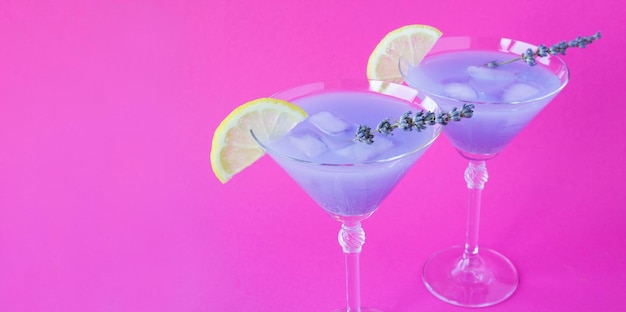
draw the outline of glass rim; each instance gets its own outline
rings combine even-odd
[[[431,127],[436,127],[428,141],[407,152],[389,157],[385,158],[353,163],[334,163],[318,162],[289,155],[269,146],[255,135],[251,128],[249,131],[252,137],[267,153],[301,163],[319,166],[336,167],[350,167],[386,163],[400,159],[416,153],[430,146],[439,136],[444,128],[438,124]],[[279,95],[294,90],[303,89],[307,87],[333,85],[337,91],[359,91],[355,88],[346,88],[340,89],[347,84],[353,86],[366,86],[361,84],[366,82],[371,86],[371,82],[378,83],[383,83],[392,85],[398,88],[407,88],[408,90],[417,91],[406,85],[374,79],[340,79],[338,80],[333,80],[316,82],[312,83],[304,84],[275,93],[270,97],[275,98]],[[441,110],[438,104],[429,97],[427,97],[435,106],[437,111]],[[392,95],[371,90],[368,92],[373,92],[385,95],[394,96]],[[320,93],[323,92],[323,89],[319,89]],[[400,99],[409,102],[408,100],[399,98]],[[365,89],[360,92],[367,92]],[[301,94],[302,97],[307,94]],[[420,100],[420,105],[423,100]]]
[[[510,51],[502,49],[497,50],[493,48],[472,49],[471,42],[485,42],[490,41],[503,43],[508,41],[510,46],[516,43],[522,44],[527,48],[531,48],[535,49],[539,46],[520,40],[512,39],[504,37],[464,36],[448,36],[439,39],[433,48],[424,58],[425,59],[432,55],[432,51],[435,50],[435,54],[456,51],[476,50],[505,52],[514,55],[521,56],[521,54],[516,54]],[[432,94],[432,97],[462,103],[468,103],[482,105],[487,104],[510,105],[516,105],[530,103],[538,101],[552,97],[560,93],[569,82],[570,78],[570,73],[569,68],[563,58],[559,55],[549,55],[547,59],[556,59],[562,67],[565,73],[564,77],[557,77],[560,81],[559,87],[544,95],[518,101],[505,102],[499,101],[483,101],[475,100],[471,101],[459,99],[440,94],[436,94],[427,90],[416,88],[419,92],[423,92],[427,94]],[[468,40],[470,46],[463,48],[456,48],[440,50],[436,50],[437,44],[444,43],[450,41],[458,41],[461,40]],[[403,65],[412,66],[411,62],[407,61],[405,57],[401,57],[398,61],[398,69],[403,79],[408,83],[409,80],[403,69]],[[548,66],[540,61],[534,66]]]

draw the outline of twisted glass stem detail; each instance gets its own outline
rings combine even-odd
[[[361,252],[363,243],[365,242],[365,233],[361,226],[360,222],[357,222],[349,226],[347,223],[343,223],[339,233],[338,239],[339,243],[342,247],[344,253],[357,253]]]

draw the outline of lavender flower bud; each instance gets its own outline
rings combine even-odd
[[[561,55],[565,55],[566,53],[565,54],[567,47],[568,49],[568,45],[566,41],[563,41],[559,43],[559,52]]]
[[[374,137],[371,133],[371,128],[365,125],[359,125],[354,141],[359,142],[364,142],[369,145],[373,143],[373,137]]]
[[[413,129],[413,121],[410,115],[411,115],[412,111],[408,111],[401,116],[398,127],[403,130],[406,131],[412,131]]]
[[[391,123],[389,119],[384,119],[386,120],[381,121],[377,127],[377,131],[382,134],[387,135],[392,135],[392,130],[393,132],[394,128]]]
[[[529,48],[522,54],[522,56],[523,60],[528,64],[531,66],[537,65],[536,64],[535,55],[533,50]]]
[[[447,113],[443,112],[442,112],[438,114],[436,118],[436,122],[445,126],[446,125],[447,125],[450,120],[450,119]]]
[[[474,108],[475,108],[474,104],[465,103],[462,108],[461,111],[461,117],[467,118],[471,118],[473,116]]]
[[[449,112],[448,113],[449,119],[453,121],[460,121],[461,119],[461,115],[460,117],[461,112],[459,111],[457,107],[455,107]]]
[[[537,56],[542,57],[546,57],[548,54],[548,49],[545,45],[541,44],[538,46],[537,53],[536,51]]]
[[[550,53],[548,54],[554,55],[559,54],[559,49],[557,45],[554,45],[550,47],[548,51]]]
[[[419,110],[421,111],[416,112],[413,118],[413,122],[414,124],[423,123],[424,115],[424,110]]]
[[[425,111],[423,110],[419,110],[421,111],[416,112],[413,118],[413,124],[414,128],[416,131],[420,132],[425,129],[426,129],[425,122],[424,117],[425,119]]]
[[[435,113],[428,111],[430,112],[425,113],[424,120],[424,124],[433,125],[434,125],[438,122],[436,122],[436,117]]]
[[[597,32],[593,35],[594,40],[600,39],[602,36],[601,37],[601,32],[599,31]]]

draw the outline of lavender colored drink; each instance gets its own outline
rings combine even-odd
[[[472,118],[459,123],[452,123],[444,128],[447,137],[460,154],[469,161],[464,173],[469,195],[465,244],[448,248],[434,254],[426,261],[422,274],[424,284],[433,295],[446,302],[463,307],[484,307],[496,304],[510,297],[519,286],[519,275],[514,265],[507,257],[492,249],[479,247],[478,240],[482,192],[489,178],[486,161],[497,155],[567,84],[569,72],[562,59],[545,51],[546,47],[506,38],[448,37],[439,40],[420,64],[410,64],[405,60],[398,63],[403,78],[414,88],[431,97],[444,109],[466,103],[474,104],[474,112]],[[560,43],[554,51],[564,49]],[[580,39],[590,41],[596,39]]]
[[[375,137],[375,143],[370,145],[353,141],[358,124],[363,124],[375,127],[382,120],[386,118],[396,119],[405,112],[423,108],[410,105],[408,101],[373,92],[323,92],[289,100],[305,110],[309,115],[307,119],[293,128],[289,134],[276,141],[267,144],[268,153],[320,206],[330,214],[336,216],[366,216],[375,211],[380,203],[395,186],[401,178],[434,140],[441,130],[439,126],[430,128],[421,133],[400,131],[388,136],[379,135]],[[431,109],[437,109],[436,105],[431,102]]]
[[[502,150],[550,101],[559,92],[554,92],[562,87],[561,77],[558,77],[544,65],[530,66],[520,61],[492,68],[484,65],[491,61],[503,62],[515,57],[510,53],[491,51],[470,50],[439,53],[426,58],[419,66],[408,67],[405,76],[408,84],[432,96],[443,109],[447,110],[459,105],[459,101],[467,102],[476,104],[474,116],[470,120],[446,126],[445,131],[452,144],[466,157],[472,159],[489,159]]]
[[[365,233],[360,223],[369,217],[441,132],[441,124],[431,125],[421,132],[414,131],[408,132],[396,131],[390,136],[376,135],[372,144],[354,141],[358,128],[360,140],[364,132],[360,125],[376,128],[381,121],[387,119],[398,120],[405,112],[426,110],[435,114],[439,113],[439,107],[429,98],[418,97],[415,90],[403,85],[371,80],[342,80],[338,81],[314,83],[300,86],[277,93],[272,97],[293,103],[307,112],[308,117],[297,125],[288,133],[277,138],[265,138],[261,140],[251,131],[253,138],[280,167],[321,207],[335,220],[342,223],[337,237],[346,259],[346,296],[347,306],[340,311],[378,312],[378,310],[361,307],[360,292],[359,255],[365,242]],[[368,134],[366,142],[370,142],[371,138]]]

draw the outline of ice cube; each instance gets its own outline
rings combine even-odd
[[[353,139],[355,138],[355,130],[351,131],[347,131],[338,135],[322,135],[321,140],[327,145],[329,149],[334,150],[344,147],[353,143]]]
[[[394,146],[392,141],[383,137],[378,136],[374,138],[374,144],[368,144],[360,142],[356,142],[346,147],[337,150],[336,153],[346,158],[350,161],[356,163],[361,163],[369,160],[373,160],[377,156],[381,154]]]
[[[516,77],[515,73],[503,70],[482,66],[471,66],[467,68],[467,72],[470,77],[470,83],[475,90],[479,93],[484,92],[489,93],[504,88],[513,82]]]
[[[539,89],[530,85],[522,83],[514,83],[503,92],[502,99],[503,101],[508,103],[513,102],[520,101],[531,98],[534,95],[539,92]]]
[[[296,150],[309,157],[314,157],[320,154],[328,149],[327,145],[314,135],[308,134],[291,134],[287,139],[289,142]]]
[[[478,96],[475,90],[469,84],[461,83],[449,83],[444,86],[444,93],[449,97],[460,100],[477,100]]]
[[[470,66],[466,69],[468,74],[472,79],[481,80],[499,80],[497,81],[508,80],[510,83],[515,77],[515,73],[490,67],[482,66]]]
[[[309,121],[314,125],[321,131],[327,134],[332,135],[337,135],[343,133],[349,129],[350,125],[345,121],[331,113],[327,111],[321,111],[309,116]]]

